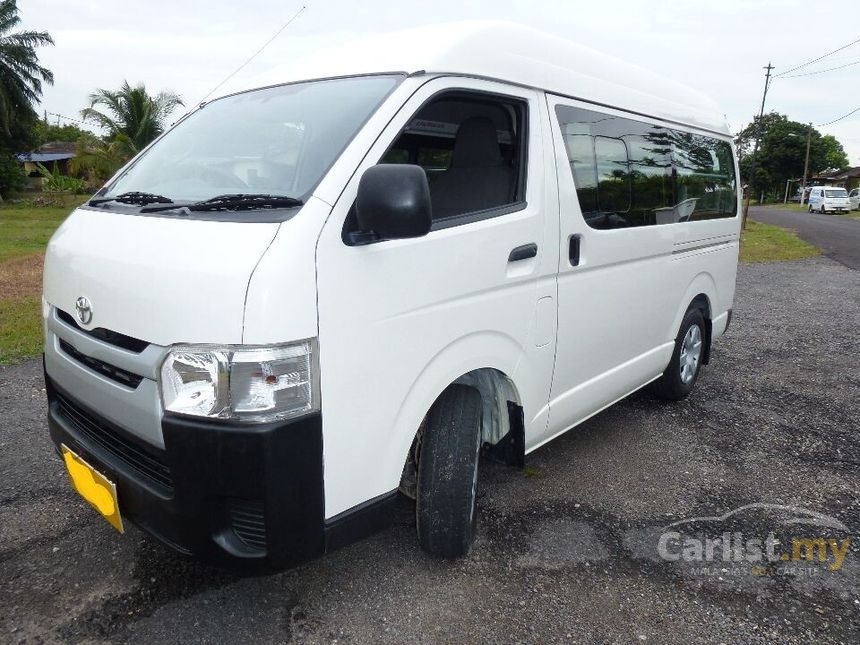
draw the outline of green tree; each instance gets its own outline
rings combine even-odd
[[[16,0],[0,0],[0,195],[14,189],[20,188],[23,182],[23,171],[13,154],[31,148],[33,141],[32,125],[38,119],[33,105],[41,100],[43,83],[51,84],[53,80],[52,72],[40,65],[36,51],[37,47],[54,44],[48,32],[24,31],[13,31],[21,23]]]
[[[70,160],[70,171],[77,176],[84,176],[92,187],[103,183],[129,160],[128,147],[122,137],[113,141],[106,141],[89,132],[84,132],[77,140],[75,157]]]
[[[750,177],[754,140],[759,122],[758,116],[736,136],[736,143],[741,157],[740,161],[741,175],[744,182],[752,184],[754,196],[763,191],[776,197],[782,197],[787,179],[796,179],[803,176],[806,154],[806,146],[810,125],[791,120],[785,115],[773,111],[761,117],[761,138],[757,154],[755,178]],[[827,169],[845,168],[849,163],[841,144],[831,135],[824,136],[813,128],[810,139],[809,162],[809,176]]]
[[[825,135],[821,137],[819,145],[822,147],[825,160],[825,169],[829,169],[846,170],[849,166],[849,162],[848,157],[841,143],[832,135]]]
[[[56,125],[40,119],[33,126],[33,147],[38,147],[46,143],[55,141],[70,142],[75,142],[87,132],[74,124]]]
[[[161,92],[154,96],[150,95],[142,83],[132,88],[126,80],[118,91],[98,89],[90,95],[90,106],[81,111],[84,120],[93,122],[105,131],[108,139],[119,146],[129,158],[145,147],[163,132],[167,118],[178,107],[184,105],[180,97],[173,92]]]

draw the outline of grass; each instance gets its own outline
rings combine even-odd
[[[819,250],[815,247],[800,239],[796,234],[778,227],[760,223],[750,219],[741,235],[740,261],[746,263],[753,263],[795,260],[812,257],[819,254]]]
[[[42,350],[42,328],[40,308],[41,264],[46,244],[54,231],[75,206],[83,202],[87,197],[71,195],[49,196],[38,194],[35,198],[7,201],[0,204],[0,364],[8,364],[38,355]]]
[[[48,240],[54,231],[73,208],[84,201],[85,197],[71,196],[64,196],[53,199],[55,205],[47,206],[36,206],[32,200],[11,201],[0,204],[0,262],[24,255],[43,252]]]
[[[13,363],[40,354],[42,350],[42,327],[40,305],[41,298],[37,295],[19,297],[0,300],[0,364]]]
[[[802,206],[798,203],[789,203],[787,204],[778,203],[774,204],[769,204],[763,205],[764,207],[777,209],[788,210],[798,212],[808,212],[808,207],[807,203]],[[844,213],[827,213],[853,219],[860,219],[860,210],[855,210]]]

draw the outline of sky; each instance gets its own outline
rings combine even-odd
[[[307,8],[269,45],[231,80],[231,84],[372,34],[433,23],[490,18],[522,23],[618,56],[700,90],[719,103],[734,133],[758,114],[764,82],[764,66],[771,62],[778,74],[860,38],[860,23],[845,1],[743,0],[606,0],[602,2],[571,0],[488,1],[434,0],[424,3],[386,0],[18,0],[24,28],[49,31],[56,45],[38,50],[42,64],[54,72],[55,84],[45,89],[40,110],[77,120],[94,88],[117,88],[124,81],[145,83],[149,91],[173,90],[193,106],[266,43],[303,5]],[[775,78],[768,92],[766,110],[775,110],[797,121],[825,124],[860,106],[860,43],[795,72],[799,74],[846,65],[843,69],[793,78]],[[860,116],[860,111],[844,120],[817,129],[842,141],[852,166],[860,165]]]

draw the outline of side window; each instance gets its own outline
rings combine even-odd
[[[436,96],[419,110],[382,158],[380,163],[406,163],[420,165],[428,176],[434,220],[443,220],[483,212],[492,217],[498,209],[508,209],[525,200],[526,103],[521,100],[476,92],[452,91]]]
[[[594,111],[558,105],[556,111],[565,144],[577,194],[585,220],[592,228],[605,229],[662,224],[735,216],[736,208],[734,162],[730,145],[723,141]]]
[[[672,172],[671,151],[668,145],[666,129],[652,126],[646,126],[646,131],[639,134],[632,134],[627,137],[631,152],[631,168],[634,204],[634,211],[628,219],[628,225],[639,226],[666,223],[665,219],[672,217],[672,210],[674,202]]]
[[[630,179],[628,151],[625,142],[621,139],[599,136],[594,138],[595,158],[597,173],[597,192],[599,209],[606,212],[627,213],[630,209]]]
[[[563,125],[562,130],[568,155],[570,167],[573,175],[583,213],[592,213],[598,211],[597,192],[597,170],[594,146],[594,139],[587,130],[583,132],[583,128],[578,123],[568,123]]]
[[[684,132],[673,131],[673,155],[676,174],[678,207],[682,216],[687,216],[691,220],[700,220],[734,216],[736,209],[734,163],[730,145],[726,142],[717,140],[710,137]]]

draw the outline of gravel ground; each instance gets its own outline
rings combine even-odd
[[[855,533],[860,525],[860,449],[856,440],[860,402],[860,333],[860,274],[824,257],[800,262],[740,267],[734,324],[719,344],[692,397],[681,404],[662,404],[639,392],[528,457],[525,472],[487,463],[482,473],[480,535],[469,557],[452,562],[429,558],[417,548],[409,503],[403,503],[393,528],[293,571],[262,578],[238,578],[176,556],[133,528],[120,537],[69,490],[66,478],[48,442],[39,362],[0,369],[4,413],[0,427],[0,642],[350,642],[772,642],[860,642],[860,550],[854,542],[838,572],[812,562],[810,576],[758,575],[726,569],[706,576],[689,563],[667,562],[654,555],[654,529],[692,516],[717,515],[754,502],[791,505],[827,514]],[[731,529],[759,536],[773,525],[766,512],[748,510],[737,515]]]

